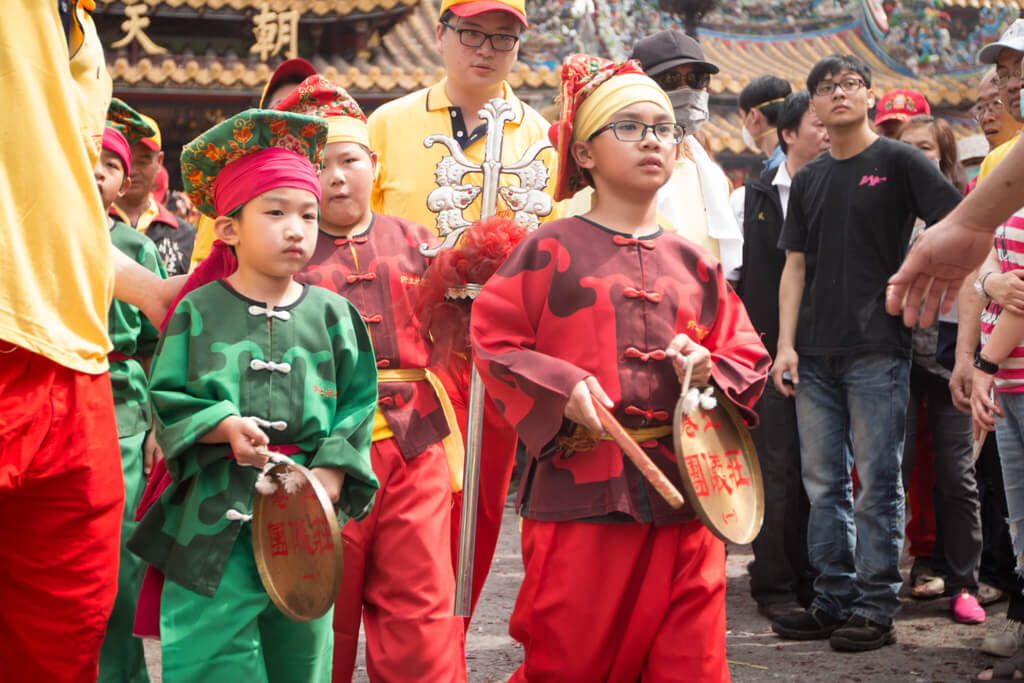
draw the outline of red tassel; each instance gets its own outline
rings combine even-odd
[[[527,234],[527,229],[508,217],[494,216],[475,223],[463,233],[457,247],[439,252],[421,279],[416,308],[421,327],[433,342],[435,359],[446,364],[453,353],[464,354],[469,352],[468,326],[469,322],[469,302],[454,302],[445,299],[447,289],[467,284],[484,284],[497,270]]]

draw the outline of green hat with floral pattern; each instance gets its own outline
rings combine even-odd
[[[248,109],[222,122],[203,133],[184,147],[181,154],[181,169],[185,192],[198,209],[209,216],[230,215],[247,202],[260,194],[279,187],[292,187],[310,191],[320,200],[320,186],[317,171],[321,165],[328,127],[322,118],[271,110]]]

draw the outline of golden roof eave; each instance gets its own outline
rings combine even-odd
[[[266,6],[272,11],[296,10],[301,15],[309,13],[321,16],[331,13],[343,15],[355,12],[367,13],[379,9],[390,10],[396,7],[414,7],[420,0],[135,0],[151,7],[164,6],[175,8],[187,7],[196,10],[210,9],[215,10],[225,9],[240,10],[250,9],[258,10]],[[125,0],[98,0],[99,5],[111,5]]]
[[[711,80],[710,91],[716,100],[734,98],[751,79],[763,73],[773,73],[790,81],[795,89],[803,88],[806,75],[820,56],[836,52],[857,54],[872,67],[875,94],[908,85],[921,91],[934,107],[966,107],[976,97],[969,81],[948,75],[914,77],[898,72],[873,51],[860,34],[859,26],[849,26],[835,30],[765,38],[709,32],[700,35],[707,59],[720,67],[720,72]],[[396,96],[435,84],[445,73],[433,34],[438,11],[430,0],[228,0],[142,0],[150,4],[242,7],[268,2],[272,5],[302,6],[307,11],[338,10],[344,6],[395,6],[400,3],[414,8],[381,37],[380,47],[369,61],[358,58],[354,65],[337,57],[312,59],[320,72],[357,96],[370,94]],[[116,83],[130,87],[191,87],[258,92],[270,74],[269,66],[240,60],[151,56],[131,65],[125,58],[114,59],[107,67]],[[514,88],[556,91],[559,85],[559,70],[519,63],[507,79]]]
[[[197,86],[201,88],[223,87],[250,90],[256,94],[272,73],[265,63],[253,68],[236,61],[233,65],[217,61],[203,66],[198,60],[192,59],[180,63],[171,58],[159,59],[144,58],[132,65],[125,58],[119,58],[107,67],[114,82],[134,86]],[[376,65],[364,70],[353,67],[341,70],[332,65],[320,70],[325,77],[355,94],[371,92],[394,93],[398,95],[435,84],[444,77],[444,67],[406,69],[399,67],[385,70]],[[558,88],[559,74],[543,67],[539,70],[523,69],[511,72],[507,80],[513,88]]]
[[[984,7],[989,8],[1001,8],[1005,7],[1010,9],[1017,10],[1024,8],[1024,2],[1019,2],[1016,0],[941,0],[942,5],[976,9]]]

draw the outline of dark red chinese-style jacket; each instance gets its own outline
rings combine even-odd
[[[417,250],[422,243],[436,244],[436,235],[417,223],[388,215],[375,214],[370,226],[363,234],[339,238],[320,231],[315,252],[303,272],[296,276],[296,280],[329,289],[345,297],[358,308],[369,331],[379,370],[428,368],[431,360],[431,347],[420,332],[413,309],[416,289],[430,261]],[[434,389],[425,381],[380,383],[378,407],[386,420],[404,457],[411,459],[449,434],[449,428]]]
[[[548,223],[526,238],[485,286],[473,305],[471,332],[476,361],[490,396],[515,428],[530,458],[520,491],[520,503],[528,497],[524,515],[534,519],[555,521],[627,515],[630,520],[669,524],[693,519],[693,509],[674,510],[651,488],[613,442],[601,441],[594,449],[567,454],[556,445],[556,437],[575,428],[562,416],[573,386],[587,376],[594,375],[615,405],[612,413],[629,429],[669,425],[682,387],[664,350],[678,333],[685,333],[712,352],[712,381],[733,401],[749,424],[757,424],[752,408],[763,389],[771,361],[741,302],[724,278],[720,263],[708,252],[670,231],[636,240],[576,216]],[[645,451],[678,487],[681,483],[670,436],[644,445]]]

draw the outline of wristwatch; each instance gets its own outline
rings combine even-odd
[[[980,351],[976,351],[974,358],[973,367],[989,375],[995,375],[999,369],[999,364],[990,361],[982,357]]]

